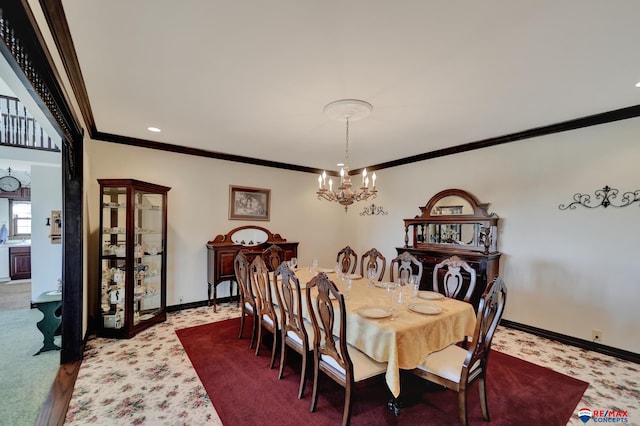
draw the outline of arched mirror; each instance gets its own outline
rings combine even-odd
[[[254,246],[259,245],[264,243],[268,240],[269,236],[262,228],[254,227],[246,227],[236,230],[231,236],[233,243],[244,246]]]

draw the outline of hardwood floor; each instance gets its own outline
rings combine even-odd
[[[45,402],[36,422],[36,426],[55,425],[63,425],[75,384],[79,369],[80,369],[81,361],[61,365]]]

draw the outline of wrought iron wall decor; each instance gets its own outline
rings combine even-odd
[[[579,193],[574,194],[573,199],[574,201],[568,205],[560,204],[558,209],[563,210],[570,209],[575,211],[577,204],[587,208],[595,208],[601,206],[605,208],[609,206],[618,207],[626,207],[636,202],[640,202],[640,190],[632,191],[623,193],[619,203],[614,202],[620,190],[606,186],[601,189],[595,191],[595,200],[592,201],[591,196],[592,195]]]
[[[384,210],[383,206],[378,206],[372,203],[369,207],[365,207],[361,213],[360,212],[360,216],[371,215],[388,215],[388,211]]]

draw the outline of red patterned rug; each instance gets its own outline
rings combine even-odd
[[[180,330],[177,333],[224,425],[276,424],[281,425],[334,425],[341,424],[345,391],[330,379],[321,374],[317,412],[309,413],[312,379],[309,373],[304,398],[297,400],[300,356],[295,353],[289,354],[282,381],[277,379],[278,365],[273,369],[268,368],[270,357],[270,342],[266,343],[257,358],[248,348],[249,324],[245,324],[245,337],[238,340],[239,318]],[[491,352],[487,374],[488,402],[492,426],[532,424],[565,425],[576,412],[576,407],[588,385],[587,383],[499,352]],[[374,383],[354,390],[351,425],[404,425],[431,424],[435,425],[458,424],[458,407],[456,394],[407,375],[402,382],[402,398],[405,405],[397,418],[385,407],[390,395],[384,382]],[[470,425],[488,424],[482,419],[477,384],[473,384],[468,392],[468,414]]]

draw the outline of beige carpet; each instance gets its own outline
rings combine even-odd
[[[0,283],[0,311],[6,311],[22,309],[30,309],[31,295],[31,281],[21,281],[23,282],[11,283]]]

